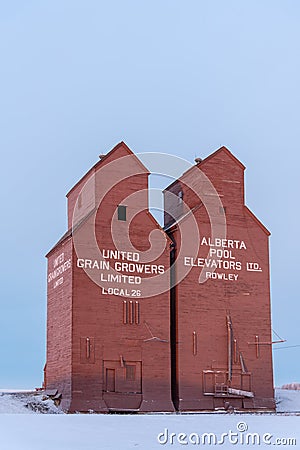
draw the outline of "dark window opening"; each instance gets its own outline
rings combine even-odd
[[[226,207],[222,206],[220,206],[219,209],[220,214],[225,214],[226,212]]]
[[[126,209],[127,207],[123,205],[118,205],[118,220],[122,221],[126,221],[127,220],[126,217]]]

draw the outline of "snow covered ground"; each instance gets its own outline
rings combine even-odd
[[[300,414],[300,390],[291,390],[281,389],[277,388],[275,391],[276,402],[277,408],[277,412],[299,412]],[[299,447],[300,449],[300,444]]]
[[[19,390],[7,390],[0,390],[0,414],[33,414],[37,413],[52,414],[62,414],[54,404],[52,400],[48,399],[44,399],[44,395],[33,391]]]
[[[139,449],[148,450],[163,448],[177,449],[186,447],[235,449],[252,448],[268,448],[272,445],[288,448],[300,449],[300,412],[300,391],[292,391],[280,389],[275,391],[278,404],[278,414],[160,414],[138,415],[57,414],[58,411],[51,400],[43,400],[43,394],[35,395],[29,392],[11,393],[0,391],[0,449],[11,450],[49,450],[55,448],[62,450],[135,450]],[[47,414],[36,414],[36,412],[47,412]]]

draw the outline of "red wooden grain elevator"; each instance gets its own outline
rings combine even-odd
[[[48,254],[47,359],[45,370],[45,388],[55,391],[66,411],[136,411],[213,410],[217,408],[260,409],[274,409],[272,369],[268,240],[269,233],[244,204],[244,166],[224,147],[195,165],[165,190],[165,230],[161,228],[148,210],[148,170],[122,141],[106,155],[101,155],[100,159],[68,193],[68,231]]]
[[[148,211],[148,171],[124,143],[120,143],[97,163],[68,193],[68,224],[69,230],[48,254],[48,309],[47,332],[47,360],[45,374],[46,389],[56,389],[61,395],[62,407],[70,412],[92,410],[101,412],[116,411],[174,411],[171,395],[169,279],[168,276],[170,239]],[[158,285],[156,272],[163,272]],[[149,287],[147,278],[152,280]],[[151,232],[151,250],[149,241]]]
[[[172,390],[175,407],[179,410],[209,410],[221,408],[254,409],[274,409],[273,377],[271,339],[270,290],[268,239],[270,233],[244,204],[244,166],[224,146],[204,160],[197,159],[196,164],[165,190],[165,228],[174,243],[172,254],[174,278],[178,278],[171,289],[172,353]],[[193,220],[197,225],[199,236],[193,247],[184,243],[185,233],[191,228]],[[183,270],[189,270],[182,280],[178,280]]]

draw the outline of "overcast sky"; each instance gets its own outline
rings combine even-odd
[[[195,156],[204,157],[224,144],[246,165],[246,203],[272,233],[271,251],[273,328],[288,341],[274,350],[275,381],[277,385],[300,380],[300,347],[284,348],[300,344],[299,327],[299,196],[300,4],[297,0],[206,1],[198,0],[105,1],[97,0],[0,1],[0,95],[1,201],[2,208],[1,241],[0,388],[41,386],[45,360],[46,262],[44,256],[66,230],[66,192],[98,159],[98,155],[107,151],[123,139],[134,152],[154,151],[174,154],[193,162]]]

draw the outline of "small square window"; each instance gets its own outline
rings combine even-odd
[[[126,217],[126,209],[127,207],[123,205],[118,205],[118,220],[122,221],[126,221],[127,220]]]
[[[226,207],[222,206],[220,206],[219,209],[220,214],[225,214],[226,212]]]

